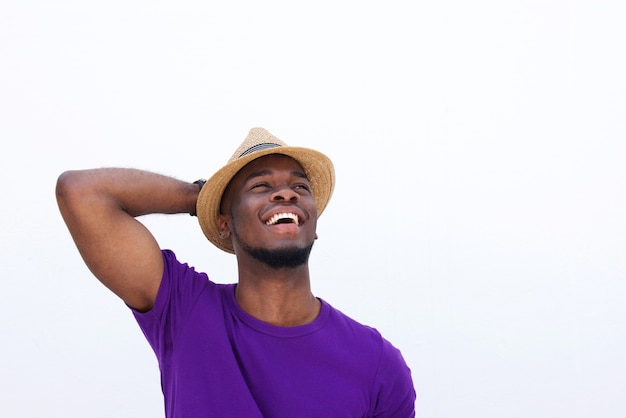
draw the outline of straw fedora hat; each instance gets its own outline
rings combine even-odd
[[[315,150],[306,148],[289,146],[263,128],[252,128],[243,142],[237,149],[229,160],[227,164],[210,177],[202,187],[197,200],[196,213],[203,232],[210,242],[226,252],[235,253],[230,238],[223,239],[218,235],[217,220],[220,213],[220,206],[222,197],[227,186],[240,169],[253,160],[269,154],[282,154],[294,158],[303,168],[311,184],[313,196],[319,217],[324,210],[333,192],[335,180],[334,167],[330,159],[325,155]]]

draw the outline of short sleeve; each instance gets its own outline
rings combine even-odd
[[[196,272],[194,268],[178,261],[174,253],[170,250],[162,250],[164,265],[163,275],[154,305],[151,310],[144,313],[131,309],[141,329],[157,356],[170,344],[180,324],[183,323],[188,313],[199,296],[209,283],[208,277],[203,273]]]
[[[398,349],[394,347],[391,343],[383,339],[382,357],[376,379],[376,403],[374,417],[379,418],[411,418],[415,417],[415,407],[416,395],[410,370]]]

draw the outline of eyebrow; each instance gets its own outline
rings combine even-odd
[[[263,170],[257,171],[252,173],[246,177],[245,182],[247,182],[251,179],[258,177],[269,175],[273,174],[273,171],[269,169],[265,169],[267,170]],[[309,180],[305,173],[295,170],[291,172],[292,176],[301,178],[306,179],[308,182]]]

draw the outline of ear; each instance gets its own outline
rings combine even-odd
[[[230,224],[230,220],[228,216],[226,215],[220,214],[217,219],[217,225],[220,238],[225,239],[230,238],[231,233]]]

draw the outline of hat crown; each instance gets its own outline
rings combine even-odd
[[[286,146],[288,145],[267,131],[266,129],[257,127],[250,130],[247,136],[231,157],[228,162],[232,162],[242,157],[265,149]]]

